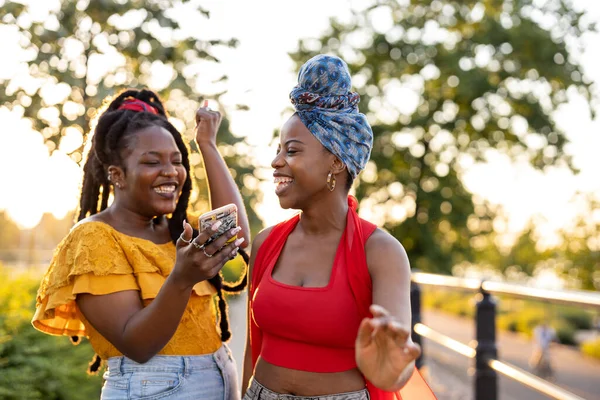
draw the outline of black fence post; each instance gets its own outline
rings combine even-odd
[[[475,400],[496,400],[498,396],[497,385],[497,375],[495,371],[488,366],[488,359],[497,357],[496,336],[496,305],[494,300],[489,293],[481,288],[479,293],[480,298],[476,305],[476,335],[477,345],[476,349],[475,392]]]
[[[415,363],[417,368],[421,368],[424,363],[424,349],[421,335],[417,334],[414,330],[415,325],[421,322],[421,291],[419,286],[416,282],[411,282],[410,294],[411,310],[412,315],[411,330],[411,336],[413,341],[421,346],[421,354]]]

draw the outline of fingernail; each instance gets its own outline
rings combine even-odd
[[[187,221],[186,220],[185,218],[183,221],[183,228],[185,229]]]
[[[220,226],[222,225],[222,221],[218,221],[212,225],[211,228],[212,231],[217,231]]]
[[[232,251],[231,256],[234,257],[236,256],[239,248],[237,247]]]
[[[204,100],[204,102],[203,107],[207,107],[208,105],[208,100]]]
[[[406,346],[403,350],[404,353],[407,354],[409,353],[409,350]]]
[[[245,238],[241,237],[243,238],[239,238],[234,242],[235,246],[239,246],[241,244],[245,241]]]
[[[241,227],[237,227],[233,229],[230,232],[231,235],[234,235],[241,231]]]

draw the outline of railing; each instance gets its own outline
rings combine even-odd
[[[538,300],[560,304],[576,305],[600,310],[600,293],[580,291],[552,291],[501,282],[485,281],[416,272],[412,274],[411,297],[413,340],[423,346],[422,339],[424,337],[468,358],[475,359],[474,400],[498,400],[497,372],[519,383],[555,399],[568,400],[583,400],[582,398],[556,385],[508,363],[498,360],[496,341],[496,303],[491,295],[506,295],[525,299]],[[421,296],[420,285],[440,287],[480,293],[481,295],[476,305],[476,347],[474,348],[453,339],[424,325],[421,320]],[[422,367],[424,359],[422,355],[417,361],[417,367]]]

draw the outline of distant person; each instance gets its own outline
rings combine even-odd
[[[554,373],[551,360],[550,349],[552,343],[557,341],[556,331],[546,322],[544,321],[535,328],[533,332],[533,342],[534,346],[530,362],[530,366],[535,374],[542,378],[550,380],[554,380]]]
[[[435,397],[414,366],[421,349],[411,340],[410,267],[405,250],[395,238],[357,215],[357,199],[348,196],[352,183],[369,159],[373,141],[373,134],[366,117],[358,111],[359,94],[351,91],[351,77],[346,63],[338,57],[319,55],[306,62],[300,70],[298,84],[289,95],[297,112],[283,125],[278,151],[272,162],[275,190],[282,208],[301,210],[295,217],[260,232],[253,244],[251,263],[251,286],[249,300],[249,332],[245,358],[242,391],[246,400],[304,399],[323,400],[382,400],[386,399],[427,400]]]
[[[230,203],[237,204],[239,225],[207,244],[217,224],[197,233],[186,220],[192,186],[188,149],[180,132],[169,122],[163,105],[157,94],[147,90],[128,90],[115,97],[98,119],[84,169],[78,222],[59,245],[39,288],[33,326],[42,332],[79,338],[87,336],[97,356],[90,369],[97,370],[102,362],[106,362],[101,399],[183,399],[226,400],[239,398],[236,367],[225,342],[230,336],[222,290],[239,289],[226,287],[217,273],[249,238],[249,227],[241,196],[216,145],[216,135],[222,115],[203,106],[196,113],[196,141],[202,155],[209,183],[211,203],[214,208]],[[220,330],[216,327],[215,293],[218,297]],[[237,234],[239,239],[228,245],[224,242]]]

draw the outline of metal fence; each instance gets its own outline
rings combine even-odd
[[[474,400],[498,400],[498,372],[510,379],[555,399],[568,400],[583,400],[582,398],[552,383],[515,366],[498,359],[496,340],[496,303],[492,295],[506,295],[519,298],[585,307],[600,310],[600,293],[581,291],[553,291],[528,287],[509,283],[485,281],[416,272],[412,274],[411,296],[413,340],[421,345],[424,337],[468,358],[475,360],[474,392]],[[476,304],[475,323],[476,327],[475,338],[477,344],[475,348],[462,343],[434,330],[421,322],[421,285],[478,293],[482,294]],[[423,355],[417,362],[418,367],[423,366]]]

